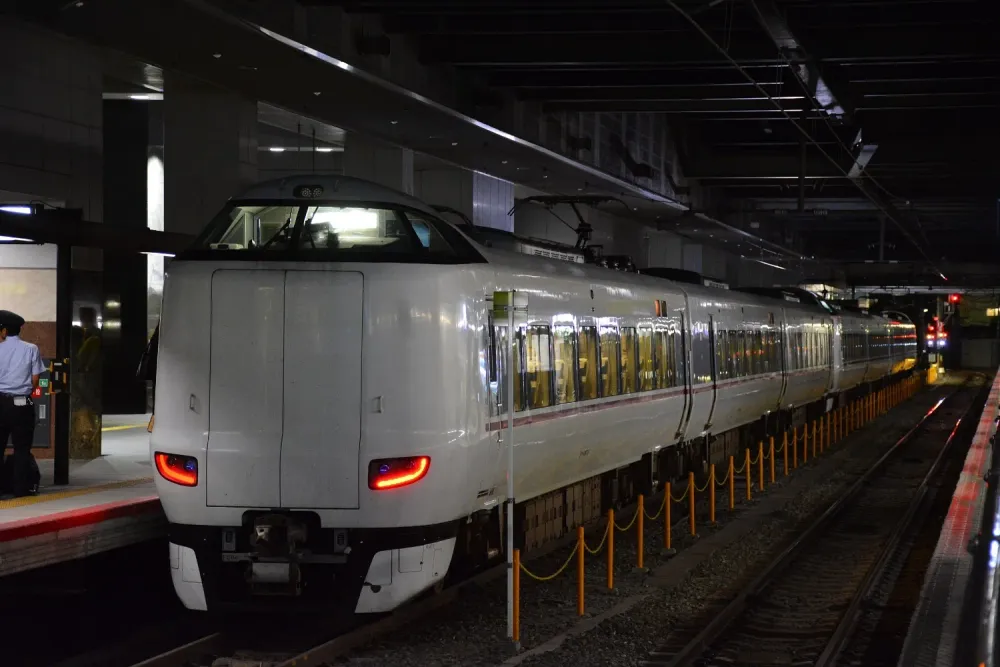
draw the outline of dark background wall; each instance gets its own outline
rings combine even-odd
[[[146,411],[146,385],[135,379],[135,372],[146,344],[147,274],[146,255],[105,251],[103,258],[103,294],[102,315],[104,324],[101,333],[103,353],[103,414],[140,414]],[[144,228],[147,224],[147,163],[150,134],[150,101],[104,100],[104,224],[127,228]]]

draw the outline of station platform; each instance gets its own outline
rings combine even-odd
[[[92,460],[70,462],[70,485],[53,486],[53,460],[38,460],[42,478],[39,495],[0,501],[0,577],[98,553],[159,537],[165,533],[166,524],[153,482],[153,472],[148,453],[147,415],[105,416],[102,432],[102,457]]]
[[[920,599],[913,615],[898,665],[902,667],[929,667],[933,665],[955,665],[961,635],[965,636],[962,628],[964,604],[967,594],[977,594],[969,587],[974,575],[975,554],[971,546],[980,529],[987,492],[986,474],[990,470],[992,455],[992,441],[997,429],[996,421],[1000,411],[1000,372],[993,379],[989,395],[980,416],[976,432],[967,455],[921,589]]]

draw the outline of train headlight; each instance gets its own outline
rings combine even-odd
[[[377,459],[370,462],[368,472],[368,485],[371,490],[387,490],[402,487],[415,483],[425,477],[430,467],[430,457],[423,456],[388,459]]]
[[[178,455],[160,452],[155,452],[154,458],[157,471],[165,479],[173,483],[183,486],[193,487],[197,485],[198,475],[197,459],[190,456]]]

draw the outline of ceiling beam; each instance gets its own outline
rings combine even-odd
[[[792,70],[807,92],[815,101],[817,106],[832,117],[839,119],[845,117],[849,120],[853,113],[853,106],[844,102],[844,90],[838,96],[828,85],[820,73],[818,66],[794,34],[773,0],[751,0],[751,4],[762,27],[784,58],[796,64],[791,65]]]
[[[572,66],[600,64],[631,65],[685,64],[721,61],[721,55],[700,36],[689,32],[668,40],[656,35],[615,35],[591,41],[571,35],[528,36],[512,45],[510,37],[502,35],[462,36],[446,40],[422,40],[418,55],[424,63],[498,67],[513,65],[537,66],[558,64]],[[765,37],[749,33],[734,41],[730,48],[730,55],[738,61],[776,60],[773,47]]]

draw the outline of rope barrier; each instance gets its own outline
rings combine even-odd
[[[629,523],[623,526],[616,523],[613,509],[608,509],[604,531],[597,546],[592,549],[586,542],[584,526],[577,526],[575,545],[561,564],[552,574],[538,575],[523,564],[518,548],[513,550],[514,610],[513,634],[515,642],[520,640],[520,576],[522,572],[530,579],[540,583],[552,581],[564,573],[575,560],[577,581],[577,614],[582,617],[585,612],[585,562],[587,554],[597,557],[607,546],[607,589],[614,590],[614,532],[627,532],[636,526],[637,568],[644,569],[645,519],[656,521],[663,514],[664,548],[669,553],[672,548],[672,505],[688,500],[689,533],[696,536],[697,502],[699,494],[708,491],[708,519],[713,525],[716,521],[716,490],[725,487],[730,511],[735,509],[737,475],[743,475],[746,501],[752,501],[752,466],[757,465],[757,486],[759,491],[765,491],[765,461],[769,464],[767,478],[772,486],[776,481],[776,462],[778,454],[782,455],[784,477],[798,468],[799,430],[795,425],[782,432],[780,444],[776,446],[775,435],[769,435],[766,452],[763,439],[758,441],[756,456],[751,456],[751,448],[746,446],[740,468],[735,467],[735,456],[729,455],[726,473],[720,478],[716,473],[716,464],[709,464],[708,476],[700,486],[696,483],[694,471],[689,471],[685,490],[678,496],[673,495],[671,482],[665,482],[662,497],[655,515],[646,512],[644,495],[639,494],[635,511]],[[802,425],[802,463],[808,462],[810,451],[815,458],[852,433],[914,395],[923,385],[923,377],[913,377],[844,404]]]

